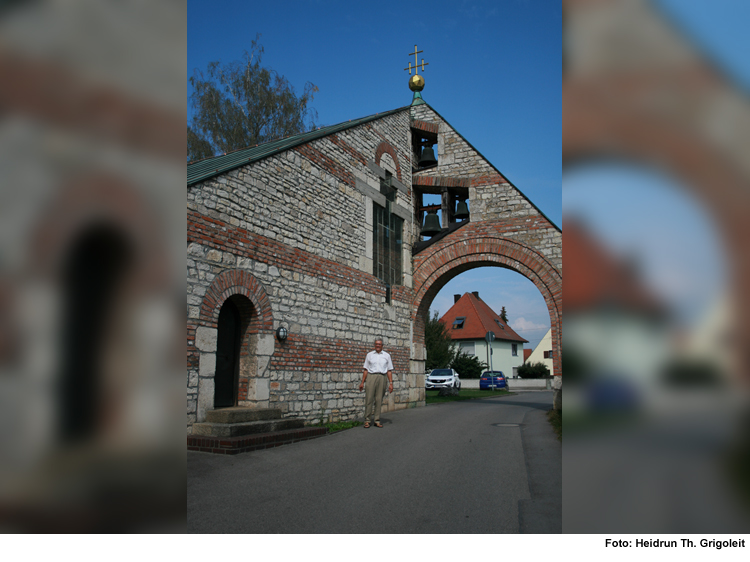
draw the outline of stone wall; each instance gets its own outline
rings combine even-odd
[[[469,197],[470,222],[418,254],[413,261],[413,287],[415,299],[412,309],[415,335],[413,343],[413,373],[419,371],[424,353],[423,340],[423,319],[433,298],[444,284],[457,274],[479,265],[495,265],[512,269],[529,278],[541,292],[550,313],[554,358],[554,375],[561,376],[562,274],[562,233],[533,204],[436,112],[426,104],[411,107],[412,128],[437,135],[437,166],[416,172],[412,179],[413,185],[456,187],[468,187]]]
[[[375,337],[382,336],[394,360],[394,393],[387,398],[385,409],[407,406],[414,381],[409,376],[412,235],[404,237],[404,287],[394,287],[390,305],[385,302],[385,286],[372,275],[372,205],[381,200],[380,181],[387,169],[393,173],[398,193],[395,211],[412,221],[410,153],[407,110],[325,137],[225,173],[188,188],[188,429],[212,408],[218,310],[229,297],[244,304],[252,319],[243,335],[243,353],[247,356],[241,363],[239,404],[248,406],[280,408],[286,417],[300,417],[310,421],[324,419],[350,419],[362,415],[363,396],[358,389],[363,361]],[[273,334],[280,325],[290,330],[287,341],[279,342]]]
[[[469,179],[469,205],[472,222],[491,221],[503,224],[503,235],[535,248],[549,260],[558,270],[562,272],[562,234],[531,202],[525,195],[514,186],[436,112],[426,104],[411,107],[412,120],[421,121],[423,129],[427,125],[437,126],[438,135],[437,152],[438,167],[416,173],[419,179],[430,178],[443,184],[455,179]]]
[[[240,311],[242,334],[238,400],[241,406],[280,408],[284,415],[309,421],[351,419],[363,415],[363,396],[358,389],[363,361],[375,337],[382,336],[394,362],[394,392],[385,399],[384,411],[424,404],[424,316],[431,300],[448,279],[477,264],[509,267],[529,277],[538,286],[551,312],[555,371],[559,375],[561,304],[561,234],[527,198],[426,104],[396,112],[278,153],[188,187],[188,329],[188,431],[213,405],[218,315],[223,304],[229,300]],[[471,222],[413,257],[412,246],[420,240],[412,186],[417,184],[447,186],[468,190]],[[380,186],[388,171],[397,194],[391,210],[404,220],[403,285],[393,286],[390,302],[386,302],[386,286],[373,275],[373,204],[386,205]],[[412,174],[412,128],[419,128],[438,137],[438,167]],[[288,340],[281,342],[274,335],[279,326],[289,329]]]

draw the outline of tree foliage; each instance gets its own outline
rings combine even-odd
[[[314,129],[317,112],[309,105],[319,88],[307,81],[303,94],[298,96],[288,80],[271,69],[260,66],[264,48],[259,42],[259,33],[251,44],[250,52],[245,52],[244,60],[226,64],[211,62],[204,73],[196,70],[190,80],[193,90],[190,100],[193,116],[187,129],[188,145],[187,160],[191,161],[267,142]]]
[[[505,307],[503,306],[500,314],[500,318],[507,324],[508,322],[507,313]]]
[[[517,373],[520,378],[528,379],[535,378],[548,378],[551,376],[548,366],[541,362],[537,362],[535,363],[526,363],[518,367]]]
[[[428,317],[425,326],[426,366],[426,370],[448,367],[453,363],[456,353],[453,347],[452,340],[445,325],[440,322],[437,311],[435,311],[432,317]]]
[[[470,379],[479,379],[483,371],[487,369],[487,364],[483,362],[476,356],[469,355],[464,352],[459,352],[455,357],[451,364],[451,368],[455,369],[459,374],[461,378]]]

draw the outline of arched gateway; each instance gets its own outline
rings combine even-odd
[[[384,400],[384,411],[424,405],[424,321],[433,297],[449,279],[469,269],[489,265],[512,269],[532,280],[544,298],[551,318],[556,383],[560,383],[562,296],[562,232],[550,220],[418,95],[411,105],[313,131],[188,165],[188,431],[206,419],[208,411],[236,403],[239,407],[275,409],[285,417],[309,421],[355,419],[363,414],[363,395],[358,391],[362,363],[375,338],[383,336],[394,363],[394,391]],[[426,212],[442,210],[437,232],[428,239],[420,233]],[[440,196],[440,205],[428,205],[425,196]]]
[[[543,296],[549,312],[552,334],[554,375],[558,389],[561,384],[562,260],[562,233],[557,227],[435,111],[417,97],[411,108],[412,144],[416,147],[434,142],[437,147],[437,165],[416,168],[412,178],[416,224],[420,226],[429,206],[422,204],[423,194],[441,195],[442,232],[430,239],[415,244],[413,253],[412,350],[412,373],[418,387],[423,379],[425,354],[424,343],[424,324],[433,298],[450,279],[470,269],[483,266],[496,266],[511,269],[523,275],[533,282]],[[467,201],[471,215],[468,221],[460,221],[453,217],[459,201]]]
[[[550,315],[552,331],[554,375],[561,376],[561,335],[560,330],[562,315],[561,303],[562,291],[562,279],[558,270],[533,248],[502,236],[502,223],[482,225],[480,233],[476,225],[469,225],[435,244],[430,251],[416,257],[414,265],[414,284],[415,296],[412,314],[415,328],[415,344],[424,345],[424,319],[428,317],[430,303],[445,284],[457,275],[476,267],[493,266],[511,269],[523,275],[533,282],[543,296]],[[494,227],[497,233],[487,232]]]

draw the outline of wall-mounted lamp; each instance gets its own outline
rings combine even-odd
[[[281,326],[276,330],[276,335],[279,341],[283,341],[282,342],[286,340],[288,335],[288,331],[285,327]]]

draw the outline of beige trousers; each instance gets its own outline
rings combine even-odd
[[[370,417],[374,415],[374,422],[379,422],[383,398],[385,391],[385,383],[387,376],[383,374],[379,374],[369,373],[367,377],[365,385],[365,421],[372,421]]]

